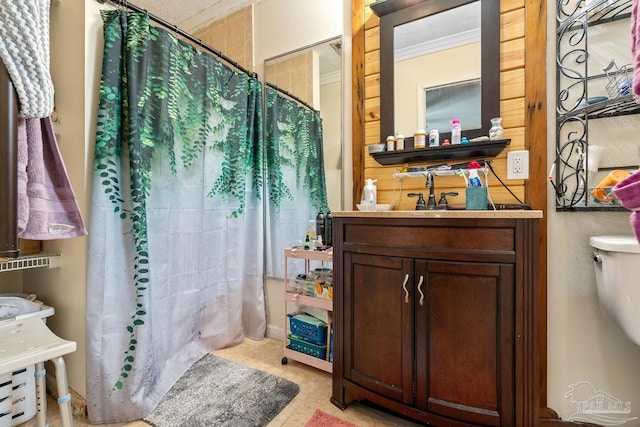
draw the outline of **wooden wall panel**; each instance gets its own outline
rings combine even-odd
[[[525,123],[524,109],[525,101],[523,97],[521,98],[509,99],[500,102],[501,117],[503,118],[502,124],[504,128],[523,127]]]
[[[365,77],[365,97],[368,98],[380,97],[380,74],[378,73],[376,74],[372,74]],[[523,84],[524,86],[524,81]]]
[[[364,11],[364,28],[367,29],[378,27],[379,27],[379,19],[373,12],[369,7],[366,7]]]
[[[373,120],[378,121],[380,118],[380,97],[375,97],[371,98],[366,98],[364,104],[365,106],[364,110],[365,114],[365,122],[371,121]]]
[[[365,76],[381,72],[380,71],[380,53],[379,49],[374,49],[376,50],[371,50],[366,53],[365,58]]]
[[[524,127],[519,127],[515,128],[505,128],[505,137],[510,138],[511,140],[507,151],[517,151],[526,149],[525,146],[525,131]],[[506,156],[506,151],[504,151],[498,157]]]
[[[365,131],[365,144],[372,144],[381,142],[380,131],[380,125],[378,120],[366,122],[364,127]],[[370,157],[367,153],[367,157]],[[373,158],[370,159],[373,160]]]
[[[364,69],[365,55],[364,48],[364,24],[365,8],[363,0],[352,0],[351,22],[352,24],[352,76],[351,80],[352,92],[352,161],[353,165],[352,174],[352,208],[355,209],[356,202],[360,200],[362,190],[364,183],[364,158],[363,149],[365,137],[364,116],[364,82],[365,78]]]
[[[365,30],[365,52],[370,52],[379,49],[380,41],[380,26],[376,26]]]
[[[501,85],[501,93],[500,95],[502,100],[517,98],[524,98],[525,92],[525,75],[524,68],[520,68],[502,72],[500,77]]]
[[[512,10],[519,9],[524,9],[525,5],[525,0],[501,0],[500,5],[501,14]]]
[[[525,39],[523,38],[516,39],[501,43],[501,71],[505,71],[518,68],[524,68],[525,60]]]
[[[524,37],[525,31],[525,12],[524,8],[521,8],[501,14],[501,34],[500,38],[501,42],[512,40],[518,38]]]
[[[533,390],[533,401],[539,404],[527,409],[525,417],[546,418],[557,418],[556,413],[547,407],[547,299],[547,213],[546,204],[548,184],[547,177],[547,144],[546,57],[547,35],[546,27],[547,17],[547,2],[526,0],[526,27],[525,64],[529,65],[525,71],[525,123],[527,147],[529,151],[530,165],[537,165],[530,169],[530,175],[525,188],[526,201],[534,208],[544,210],[540,226],[540,247],[538,256],[539,276],[539,285],[534,295],[537,299],[537,324],[532,326],[533,332],[537,334],[537,341],[528,344],[535,349],[538,361],[533,370],[527,374],[539,383],[539,387]]]
[[[506,180],[506,151],[526,149],[524,130],[525,120],[525,82],[524,78],[525,38],[525,12],[523,0],[514,0],[501,3],[501,73],[500,104],[506,136],[513,138],[512,142],[502,154],[493,159],[493,166],[497,173],[503,173],[501,179]],[[373,15],[366,0],[363,15],[366,20],[364,69],[365,88],[364,99],[364,147],[359,152],[365,158],[362,177],[378,179],[378,182],[383,184],[392,178],[393,168],[381,167],[368,153],[366,145],[382,142],[379,127],[380,110],[379,85],[379,19]],[[524,195],[524,181],[508,181],[509,186]],[[383,191],[379,194],[379,199],[383,204],[388,194]],[[361,188],[354,189],[358,201]],[[503,197],[502,192],[496,192],[496,197]],[[514,202],[511,195],[506,202]]]
[[[392,189],[388,190],[382,190],[378,189],[378,196],[383,198],[393,205],[395,210],[414,210],[417,201],[417,197],[408,197],[407,194],[411,192],[418,193],[423,193],[426,202],[428,198],[428,192],[426,188],[409,188],[405,182],[401,194],[398,189],[394,192]],[[510,200],[514,203],[518,203],[515,197],[502,187],[489,186],[489,194],[492,200]],[[447,196],[447,201],[450,207],[455,208],[455,207],[462,208],[465,203],[463,193],[456,196]],[[520,188],[513,192],[519,200],[524,200],[524,195]],[[436,203],[440,198],[439,190],[436,195]],[[449,189],[443,187],[441,191],[449,192]]]

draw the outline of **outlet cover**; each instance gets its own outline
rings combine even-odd
[[[529,150],[522,150],[520,151],[511,151],[507,153],[507,180],[528,179],[529,177]]]

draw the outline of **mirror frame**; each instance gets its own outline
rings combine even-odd
[[[481,70],[481,119],[482,127],[478,129],[465,129],[462,123],[463,135],[470,139],[481,136],[488,136],[491,124],[489,119],[500,116],[500,4],[499,0],[379,0],[370,7],[380,18],[380,138],[383,142],[388,135],[395,135],[394,96],[394,30],[396,26],[476,1],[481,1],[481,55],[482,59]],[[440,133],[440,140],[451,139],[451,130]]]

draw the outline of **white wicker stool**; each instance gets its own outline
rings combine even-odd
[[[0,374],[12,372],[31,365],[35,364],[37,415],[37,427],[43,427],[47,426],[45,373],[44,362],[48,360],[52,361],[55,365],[59,408],[63,427],[69,427],[73,425],[72,415],[65,363],[61,356],[74,352],[76,348],[76,342],[64,340],[55,335],[40,318],[33,317],[23,319],[0,322]]]

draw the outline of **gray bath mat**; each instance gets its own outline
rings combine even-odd
[[[284,408],[299,391],[298,385],[283,378],[212,355],[208,354],[193,365],[168,392],[154,411],[143,420],[157,427],[196,427],[215,426],[252,427],[265,426]]]

